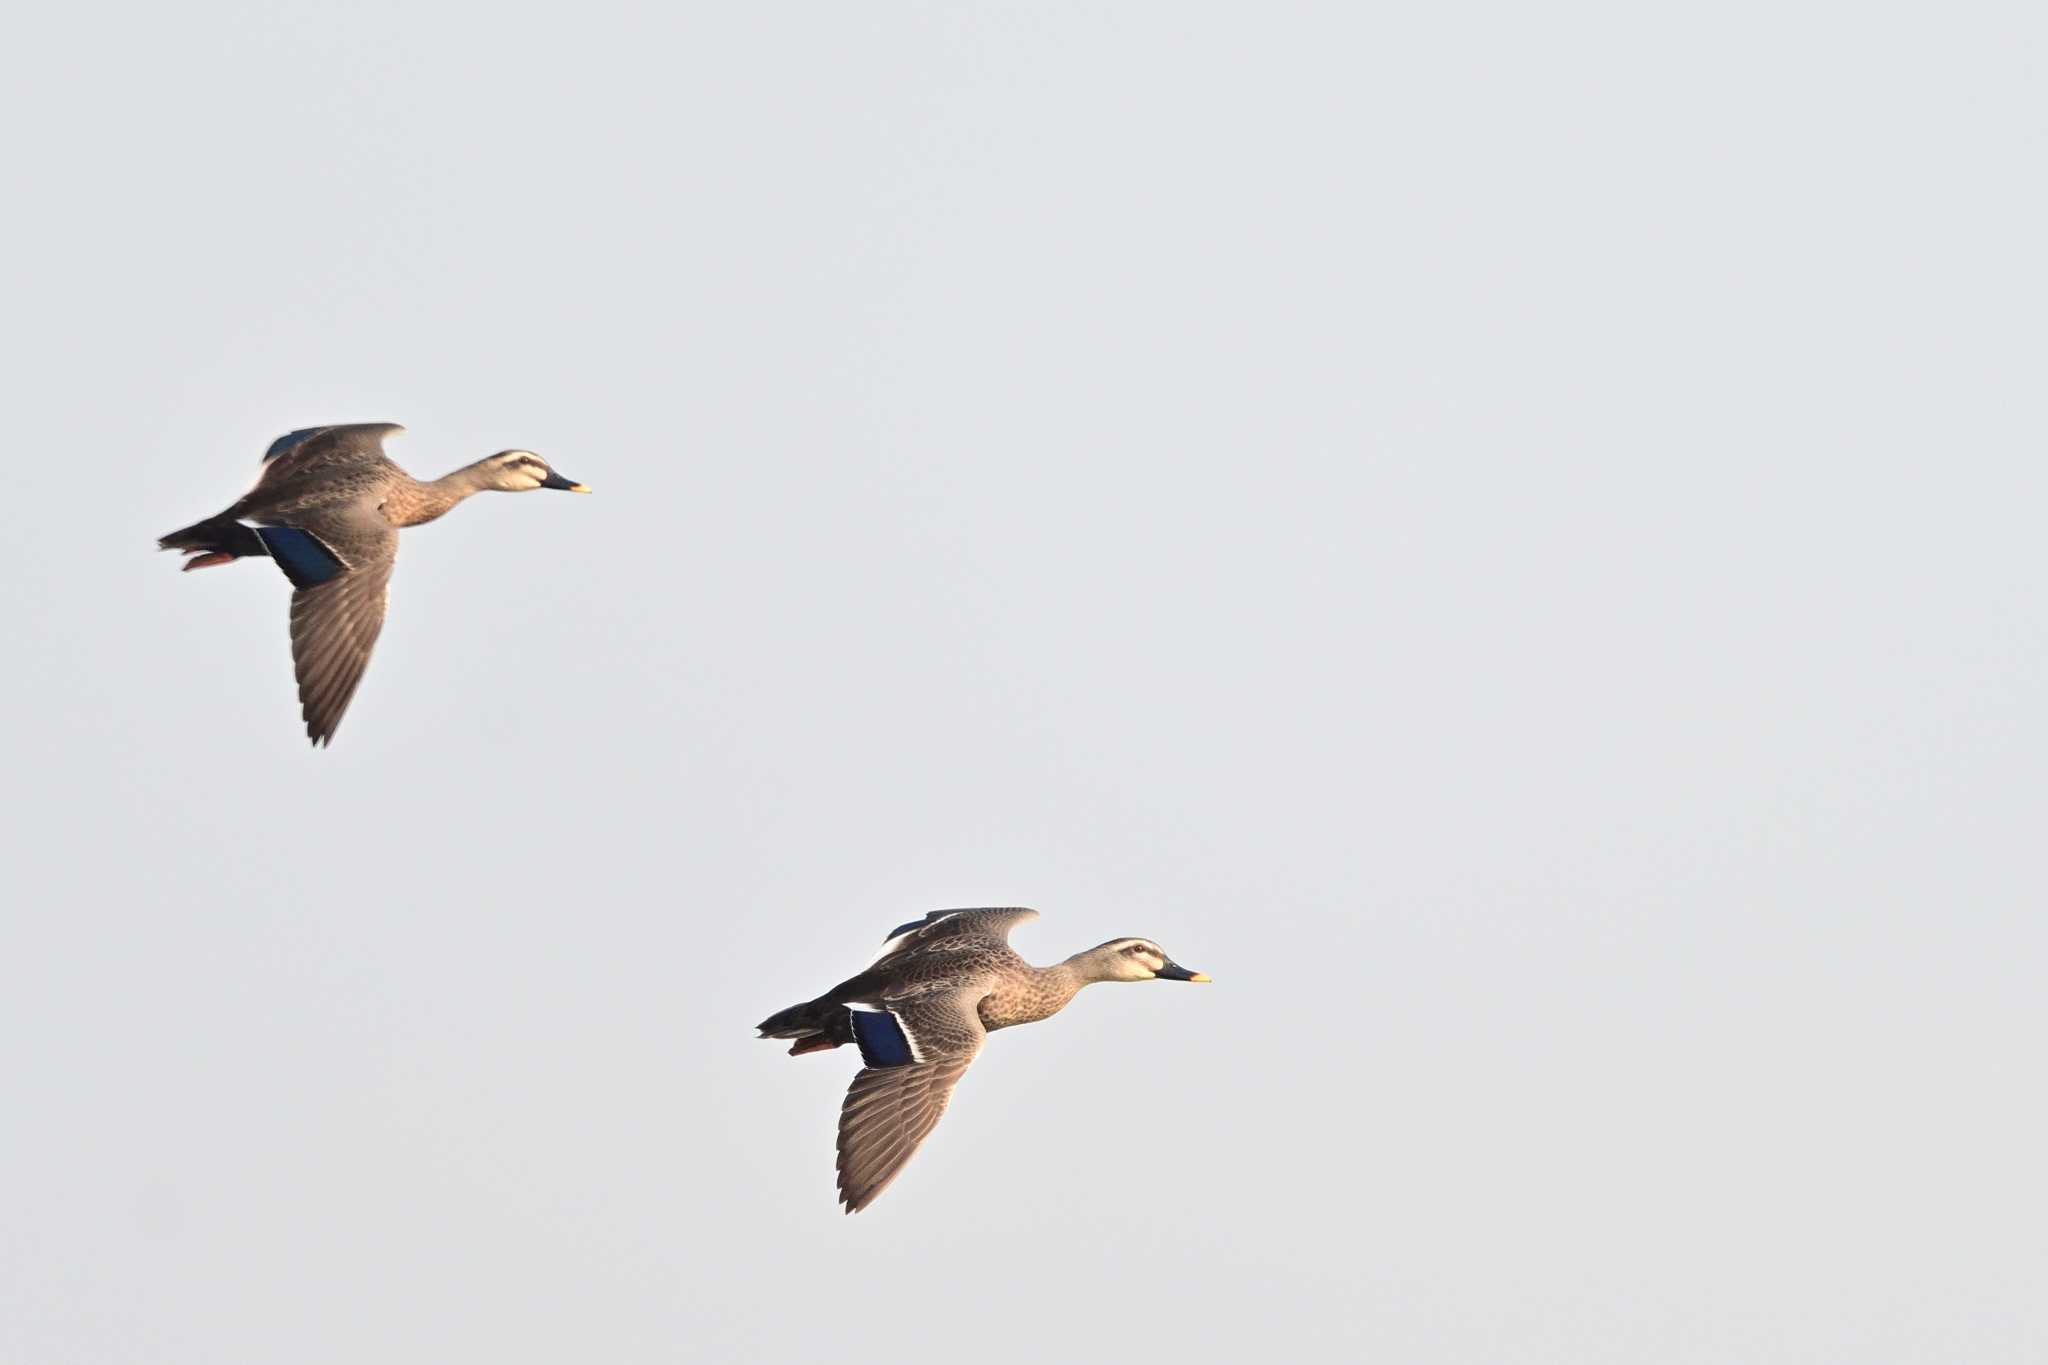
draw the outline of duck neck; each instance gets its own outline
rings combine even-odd
[[[1035,969],[1045,991],[1057,995],[1060,1007],[1064,1005],[1085,986],[1099,982],[1116,979],[1109,963],[1105,962],[1099,948],[1078,953],[1051,967]]]
[[[1042,994],[1055,1002],[1051,1008],[1056,1010],[1065,1006],[1083,988],[1095,979],[1087,973],[1077,958],[1071,957],[1059,963],[1036,971]]]
[[[1070,960],[1048,967],[1028,967],[1028,974],[1007,977],[979,1006],[985,1028],[994,1029],[1043,1020],[1064,1008],[1088,979]]]
[[[386,517],[397,526],[408,527],[431,521],[441,516],[472,494],[485,490],[483,462],[478,462],[431,481],[423,482],[407,477],[390,491],[384,505]]]

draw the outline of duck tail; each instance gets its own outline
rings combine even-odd
[[[159,537],[159,549],[177,550],[189,556],[183,568],[187,571],[229,562],[237,558],[268,554],[255,531],[224,512]]]
[[[828,1050],[855,1041],[850,1013],[845,1006],[825,1000],[813,1000],[779,1011],[758,1025],[761,1038],[795,1040],[788,1052],[793,1056],[815,1051]]]

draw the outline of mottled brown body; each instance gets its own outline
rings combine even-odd
[[[376,513],[389,527],[401,529],[436,520],[469,496],[490,488],[485,462],[462,468],[433,481],[419,481],[381,453],[358,448],[350,461],[324,460],[307,467],[279,462],[269,466],[257,486],[225,515],[266,525],[301,525],[320,514]]]
[[[994,1029],[1041,1020],[1063,1008],[1083,984],[1066,963],[1043,969],[1030,964],[1000,939],[964,935],[924,944],[892,955],[829,994],[850,1003],[883,1004],[940,991],[962,990],[972,993],[984,1029]]]

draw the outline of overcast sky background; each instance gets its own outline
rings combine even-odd
[[[2037,5],[1431,6],[484,6],[407,3],[50,7],[16,21],[6,88],[9,459],[6,910],[0,916],[0,1358],[28,1362],[1294,1359],[1426,1362],[2037,1361],[2048,1355],[2044,570],[2045,21]],[[938,907],[1036,905],[1017,946],[1041,963],[1121,934],[1148,934],[1217,984],[1095,987],[1056,1021],[995,1036],[932,1141],[870,1212],[836,1211],[831,1135],[851,1056],[787,1058],[750,1026],[859,968],[891,925]],[[231,502],[273,435],[313,423],[406,423],[393,455],[426,478],[508,445],[535,448],[597,496],[483,497],[403,540],[388,629],[332,751],[309,751],[296,716],[281,577],[262,563],[184,577],[152,538]]]

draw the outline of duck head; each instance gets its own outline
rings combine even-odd
[[[530,491],[543,488],[589,494],[590,489],[557,473],[543,460],[532,452],[521,450],[506,450],[485,458],[477,467],[482,477],[482,487],[498,491]]]
[[[1080,962],[1092,980],[1130,982],[1156,980],[1207,982],[1212,979],[1207,975],[1178,965],[1152,940],[1141,938],[1120,938],[1079,954]]]

